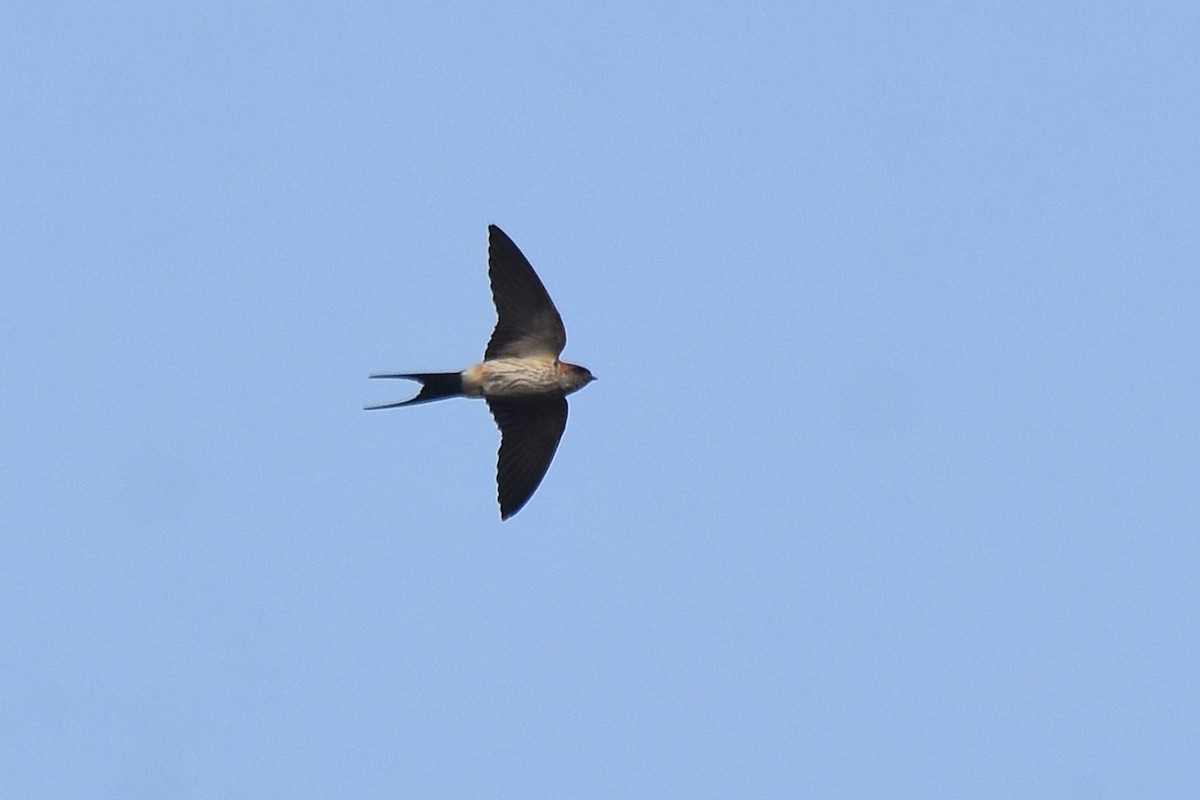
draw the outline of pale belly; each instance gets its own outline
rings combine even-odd
[[[488,397],[514,397],[545,394],[559,390],[558,369],[556,359],[535,358],[509,358],[490,360],[476,365],[463,372],[464,392],[470,395]]]

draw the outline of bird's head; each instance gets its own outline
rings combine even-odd
[[[561,362],[558,367],[559,384],[565,394],[577,391],[596,379],[594,375],[586,368],[578,365]]]

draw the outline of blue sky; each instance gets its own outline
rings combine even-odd
[[[7,797],[1200,797],[1200,422],[1200,13],[1190,4],[763,3],[683,10],[670,4],[123,4],[11,4],[0,12],[0,705],[0,795]],[[537,267],[568,326],[567,359],[589,366],[601,380],[572,398],[569,428],[545,482],[522,513],[502,525],[494,502],[495,429],[482,403],[461,401],[365,414],[362,405],[405,396],[404,384],[366,381],[370,371],[460,369],[479,357],[494,321],[486,278],[486,224],[501,224]]]

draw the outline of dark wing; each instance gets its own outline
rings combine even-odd
[[[539,355],[558,356],[565,346],[566,337],[563,323],[548,294],[529,262],[509,237],[497,226],[489,225],[489,276],[498,320],[485,352],[485,359]]]
[[[552,460],[566,425],[568,410],[566,398],[560,394],[545,397],[514,399],[488,398],[487,402],[501,433],[497,472],[498,499],[502,518],[506,520],[522,508],[540,484]]]

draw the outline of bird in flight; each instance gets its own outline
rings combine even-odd
[[[497,225],[489,225],[489,277],[498,320],[486,348],[483,361],[460,372],[372,374],[370,378],[403,378],[421,382],[420,392],[410,400],[367,406],[366,410],[401,407],[457,396],[484,398],[501,433],[497,470],[497,491],[501,517],[505,521],[523,508],[543,479],[565,429],[568,413],[566,396],[596,379],[587,368],[558,360],[567,340],[560,316],[534,269],[512,240]]]

